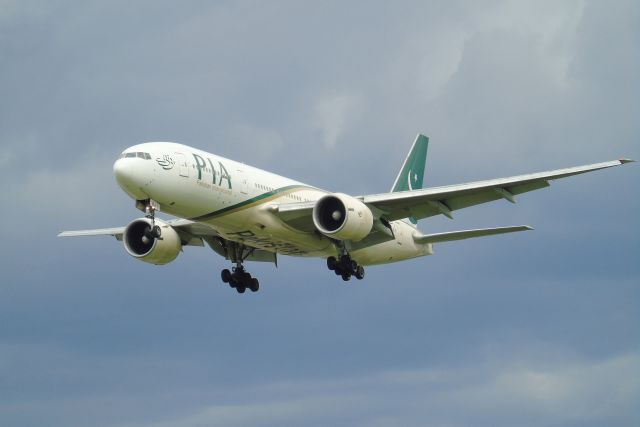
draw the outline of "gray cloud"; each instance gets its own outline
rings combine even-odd
[[[178,425],[514,425],[526,418],[529,425],[638,425],[638,305],[639,203],[635,165],[554,183],[551,189],[520,197],[517,205],[498,203],[458,212],[455,221],[439,218],[420,222],[425,232],[525,223],[536,226],[535,232],[437,246],[433,257],[368,270],[366,281],[345,286],[327,273],[319,260],[282,259],[278,269],[262,265],[250,266],[264,285],[261,293],[240,298],[218,282],[219,270],[227,264],[209,249],[187,248],[174,264],[159,268],[134,261],[113,238],[56,240],[59,229],[123,225],[141,214],[114,183],[111,168],[115,157],[126,147],[142,141],[176,140],[325,188],[359,194],[388,190],[416,132],[430,134],[427,185],[438,185],[607,160],[622,155],[638,157],[640,11],[636,2],[415,2],[368,4],[275,2],[193,2],[186,5],[158,2],[3,2],[0,8],[0,179],[5,235],[0,263],[0,425],[167,426]]]

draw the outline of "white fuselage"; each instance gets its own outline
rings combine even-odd
[[[119,184],[126,193],[136,200],[151,199],[159,204],[160,210],[174,216],[202,223],[212,228],[225,239],[283,255],[317,257],[335,256],[337,251],[334,241],[315,230],[302,231],[289,226],[272,213],[273,207],[282,204],[314,202],[329,192],[290,179],[181,144],[162,142],[155,142],[136,145],[126,149],[114,165],[114,173]],[[390,222],[395,239],[367,246],[354,243],[350,250],[351,257],[362,265],[382,264],[432,254],[431,245],[415,244],[413,236],[416,230],[410,223],[401,220]]]

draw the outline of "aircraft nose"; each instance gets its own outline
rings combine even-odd
[[[132,167],[130,163],[125,159],[118,159],[114,164],[113,169],[116,180],[121,187],[129,186],[129,185],[133,184]]]
[[[133,162],[136,159],[125,158],[121,158],[116,160],[113,167],[114,175],[119,186],[128,194],[133,198],[137,200],[141,200],[147,198],[147,197],[141,187],[141,183],[137,173],[135,171]]]

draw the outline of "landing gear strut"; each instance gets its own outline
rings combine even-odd
[[[221,275],[222,282],[229,284],[231,288],[235,288],[238,293],[242,294],[248,289],[256,293],[259,289],[259,283],[258,279],[253,277],[244,268],[243,263],[253,252],[254,248],[248,248],[243,245],[234,243],[227,248],[227,250],[232,259],[237,265],[230,270],[226,269],[222,270]]]
[[[162,240],[161,235],[161,231],[160,227],[155,224],[155,213],[159,206],[156,201],[151,200],[147,200],[144,205],[145,217],[151,220],[151,225],[145,229],[142,239],[143,243],[147,244],[155,239]]]
[[[349,281],[353,275],[359,280],[363,280],[365,273],[364,268],[351,259],[349,255],[345,253],[338,259],[332,256],[327,259],[327,267],[331,270],[335,272],[335,274],[341,276],[344,281]]]

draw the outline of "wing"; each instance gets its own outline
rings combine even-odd
[[[126,227],[116,227],[112,228],[95,229],[87,230],[65,231],[58,234],[58,237],[74,237],[91,236],[108,235],[116,237],[117,240],[122,240],[122,236]]]
[[[234,243],[224,239],[219,235],[215,229],[205,224],[183,219],[176,219],[167,222],[179,235],[183,246],[204,246],[204,241],[217,253],[222,256],[235,262],[236,252]],[[126,227],[115,227],[110,228],[70,231],[64,231],[58,234],[58,237],[68,237],[101,236],[108,235],[113,236],[118,240],[122,240]],[[254,248],[249,253],[244,259],[248,261],[271,262],[277,264],[277,254]]]
[[[176,231],[180,235],[183,245],[198,246],[203,246],[203,238],[211,236],[218,236],[217,232],[213,229],[203,224],[181,219],[167,221]],[[119,227],[96,229],[68,231],[64,231],[58,234],[58,237],[74,237],[97,236],[112,236],[121,242],[126,226]]]
[[[621,165],[634,160],[622,159],[614,161],[504,178],[418,190],[387,193],[361,196],[357,197],[375,212],[389,221],[412,217],[419,219],[441,214],[451,218],[453,211],[501,199],[505,199],[515,204],[515,196],[521,194],[550,186],[549,181]],[[311,231],[315,230],[311,216],[315,202],[306,202],[302,203],[291,203],[269,206],[270,211],[291,227],[304,231]]]
[[[420,190],[362,196],[360,198],[366,205],[379,209],[389,221],[410,217],[419,219],[441,214],[451,218],[453,211],[484,203],[502,199],[515,203],[515,196],[521,194],[550,186],[549,181],[621,165],[632,161],[625,159],[589,165],[497,179]]]

